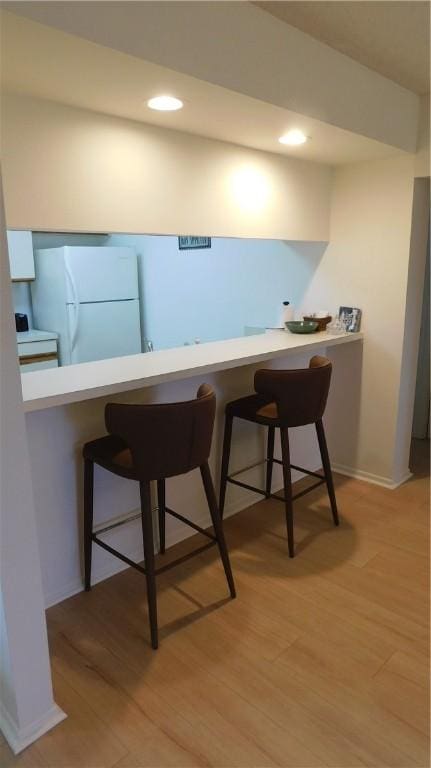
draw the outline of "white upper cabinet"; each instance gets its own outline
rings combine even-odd
[[[18,231],[8,230],[7,235],[11,275],[11,279],[15,281],[23,281],[35,279],[35,272],[33,250],[32,235],[31,231]]]

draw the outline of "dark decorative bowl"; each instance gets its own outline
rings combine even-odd
[[[288,330],[293,333],[306,334],[313,333],[317,331],[319,325],[317,321],[288,321],[284,324]]]
[[[332,318],[332,316],[328,316],[320,318],[308,316],[303,316],[303,319],[306,321],[318,322],[318,331],[324,331],[326,330],[326,326],[331,322]]]

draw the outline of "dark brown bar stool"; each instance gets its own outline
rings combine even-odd
[[[186,402],[144,405],[108,404],[105,409],[105,424],[109,434],[84,445],[84,539],[85,589],[90,591],[92,547],[93,542],[146,575],[152,647],[158,648],[157,604],[156,599],[156,575],[217,544],[225,571],[231,597],[235,598],[235,588],[208,461],[211,446],[216,402],[212,389],[205,384],[199,388],[196,399]],[[93,485],[95,463],[115,474],[140,482],[141,513],[93,532]],[[214,535],[165,506],[165,478],[185,474],[199,466],[214,531]],[[157,569],[155,565],[150,486],[151,481],[157,481],[160,553],[165,552],[165,516],[167,512],[210,539],[209,543]],[[99,538],[100,534],[139,516],[142,521],[144,556],[144,567],[132,561]]]
[[[224,510],[227,482],[261,494],[267,498],[275,498],[285,502],[289,556],[294,558],[293,501],[326,482],[334,524],[338,527],[339,521],[332,475],[322,418],[326,406],[332,369],[332,364],[326,357],[315,356],[310,360],[309,369],[285,370],[260,370],[256,372],[254,380],[255,394],[228,403],[226,407],[219,508],[222,516]],[[233,420],[234,416],[268,427],[267,450],[267,459],[254,465],[266,463],[266,486],[265,491],[234,479],[233,477],[253,467],[248,467],[228,475]],[[289,428],[307,425],[315,423],[323,468],[323,475],[308,470],[290,463],[289,436]],[[316,484],[292,496],[291,467],[319,479]],[[282,464],[285,496],[281,497],[271,493],[273,462]],[[276,428],[280,428],[282,460],[274,459],[274,441]]]

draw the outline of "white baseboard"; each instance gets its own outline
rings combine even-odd
[[[394,490],[411,478],[412,474],[409,469],[408,469],[403,477],[396,481],[386,477],[367,472],[343,465],[339,464],[332,464],[332,468],[333,472],[354,478],[366,482],[383,487],[390,490]]]
[[[51,708],[46,714],[24,728],[20,728],[12,718],[0,702],[0,729],[9,745],[14,753],[18,754],[48,731],[65,719],[68,715],[55,704]]]

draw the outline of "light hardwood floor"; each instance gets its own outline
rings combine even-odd
[[[238,594],[236,601],[226,600],[226,585],[214,550],[159,578],[159,619],[161,627],[161,647],[156,653],[149,649],[144,577],[130,569],[47,611],[56,700],[70,717],[15,759],[0,741],[0,765],[34,768],[155,768],[207,766],[238,768],[281,766],[299,768],[375,766],[425,767],[429,765],[428,637],[429,461],[424,452],[427,443],[416,445],[415,478],[393,492],[340,476],[335,479],[342,522],[339,529],[333,529],[324,491],[320,489],[296,502],[297,557],[288,560],[282,504],[263,501],[225,522]]]

